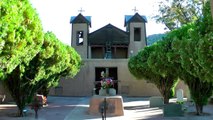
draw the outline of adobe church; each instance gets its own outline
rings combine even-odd
[[[80,54],[83,61],[83,64],[79,73],[72,79],[65,79],[61,80],[59,86],[50,90],[50,95],[69,96],[91,96],[98,93],[100,88],[101,72],[103,71],[108,74],[109,77],[112,78],[115,84],[114,86],[117,94],[127,96],[153,96],[160,95],[160,93],[154,84],[148,83],[144,80],[138,80],[129,72],[128,67],[128,59],[136,54],[147,45],[146,30],[146,25],[147,21],[146,16],[143,16],[136,13],[133,15],[124,15],[124,25],[127,29],[125,31],[120,29],[113,25],[109,24],[95,31],[90,33],[89,30],[91,27],[92,22],[91,20],[91,16],[83,16],[81,13],[76,16],[72,16],[70,20],[71,28],[71,46]],[[179,83],[178,87],[183,89],[183,83]]]

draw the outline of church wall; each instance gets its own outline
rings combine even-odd
[[[9,92],[4,85],[2,81],[0,81],[0,95],[3,95],[1,96],[5,95],[5,97],[4,101],[0,101],[0,105],[1,103],[2,102],[9,102],[13,101],[13,98],[11,96]],[[1,99],[0,98],[0,100],[1,100]]]
[[[118,79],[119,80],[118,87],[118,94],[125,96],[155,96],[160,95],[159,91],[158,90],[155,86],[154,84],[148,83],[144,80],[137,80],[131,74],[128,69],[128,59],[108,59],[106,60],[102,59],[87,59],[89,60],[84,60],[84,64],[82,67],[80,72],[72,79],[62,79],[60,82],[59,87],[61,89],[59,93],[57,90],[58,88],[52,88],[50,92],[50,95],[69,96],[91,96],[93,93],[95,78],[95,67],[117,67]],[[185,86],[181,83],[177,89],[180,88],[186,90],[186,86]]]

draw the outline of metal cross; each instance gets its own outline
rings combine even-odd
[[[77,11],[81,13],[84,12],[86,11],[81,8],[81,9]]]
[[[131,9],[136,13],[138,11],[135,6],[134,9]]]

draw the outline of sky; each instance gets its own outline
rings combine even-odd
[[[145,15],[148,21],[146,25],[147,36],[153,34],[163,33],[165,32],[164,28],[166,27],[162,24],[157,24],[152,17],[157,14],[158,6],[157,2],[160,0],[30,0],[31,4],[36,10],[41,20],[44,31],[52,31],[57,37],[61,41],[66,44],[71,45],[71,31],[70,16],[76,16],[80,13],[79,10],[82,9],[83,11],[81,14],[85,16],[91,16],[91,24],[90,33],[110,23],[115,26],[125,31],[124,22],[124,15],[135,15],[134,7],[138,10],[137,12],[141,15]]]

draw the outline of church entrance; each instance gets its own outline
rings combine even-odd
[[[99,92],[100,88],[101,90],[101,79],[102,81],[101,76],[101,72],[104,71],[104,73],[108,74],[108,77],[112,79],[114,83],[114,88],[116,89],[116,93],[118,93],[118,82],[117,71],[117,67],[96,67],[95,70],[95,88],[96,88],[95,92],[98,96]]]

